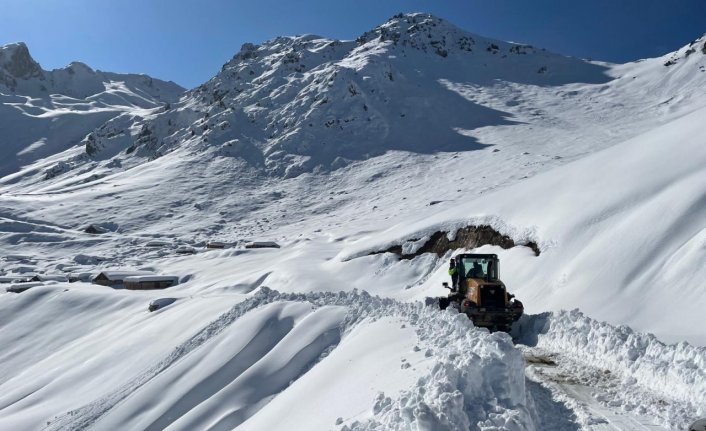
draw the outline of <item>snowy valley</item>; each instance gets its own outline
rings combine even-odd
[[[81,63],[45,72],[22,43],[0,46],[0,341],[0,429],[191,430],[680,430],[706,415],[706,332],[701,319],[706,300],[706,36],[661,57],[619,65],[565,57],[536,47],[484,38],[429,14],[400,14],[349,42],[302,34],[243,46],[210,81],[190,90],[151,77],[96,71]],[[502,281],[525,304],[525,314],[509,334],[475,327],[464,315],[423,305],[426,297],[444,296],[449,257],[465,251],[498,254]],[[176,276],[178,284],[163,290],[131,290],[90,283],[90,277],[113,270]],[[464,228],[492,233],[454,242]],[[420,253],[441,237],[454,247]],[[256,241],[274,241],[279,247],[245,248]],[[157,310],[147,310],[151,301],[167,298]]]

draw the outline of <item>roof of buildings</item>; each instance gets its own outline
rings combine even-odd
[[[169,281],[178,282],[179,277],[171,275],[138,275],[134,276],[130,276],[123,279],[124,282],[143,282],[164,281]]]
[[[150,275],[155,275],[148,271],[136,271],[114,270],[107,270],[99,273],[96,277],[100,276],[101,274],[105,276],[108,280],[114,281],[118,281],[123,280],[127,277],[135,276]]]

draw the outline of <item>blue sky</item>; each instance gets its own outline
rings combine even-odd
[[[417,11],[431,12],[473,33],[489,37],[526,43],[567,55],[618,62],[661,55],[678,48],[706,32],[706,0],[700,0],[419,0],[142,0],[1,0],[0,44],[19,41],[27,43],[34,58],[46,69],[61,67],[75,60],[82,61],[97,69],[118,72],[139,72],[193,87],[215,75],[223,64],[246,42],[258,43],[276,36],[309,33],[340,39],[351,39],[383,22],[395,13]]]

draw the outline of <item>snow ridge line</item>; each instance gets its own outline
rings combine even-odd
[[[246,313],[260,306],[279,301],[309,302],[317,307],[329,305],[346,306],[349,310],[341,326],[342,336],[364,320],[374,320],[384,317],[399,317],[414,327],[427,357],[433,357],[437,362],[428,375],[421,377],[415,386],[394,400],[381,394],[373,405],[374,419],[343,426],[344,430],[373,430],[383,426],[387,429],[407,429],[434,424],[450,430],[467,430],[471,423],[486,422],[504,428],[506,423],[513,422],[522,429],[534,429],[531,417],[526,408],[524,365],[522,357],[507,334],[490,334],[485,330],[474,330],[472,322],[459,313],[442,312],[419,303],[403,303],[387,298],[374,297],[364,291],[358,292],[281,293],[263,286],[249,298],[235,305],[205,327],[191,338],[175,348],[171,354],[114,391],[88,404],[54,418],[44,429],[49,431],[62,429],[83,430],[89,428],[115,406],[152,379],[191,352],[205,344]]]
[[[693,346],[685,342],[669,345],[664,344],[653,335],[636,332],[626,326],[616,326],[593,320],[576,309],[571,311],[560,311],[528,316],[522,322],[520,341],[525,344],[560,353],[581,363],[619,373],[626,388],[637,385],[664,399],[673,401],[667,409],[665,420],[671,424],[685,414],[700,417],[706,415],[706,348]],[[624,396],[630,398],[639,396],[627,390]],[[634,398],[633,402],[639,405],[640,399]]]

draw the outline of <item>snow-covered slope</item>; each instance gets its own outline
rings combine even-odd
[[[0,180],[0,269],[6,275],[137,269],[177,275],[181,284],[164,291],[128,291],[81,283],[45,282],[19,294],[0,292],[0,395],[0,429],[330,429],[343,430],[416,429],[639,430],[681,429],[706,412],[706,352],[698,318],[704,305],[705,152],[702,142],[706,112],[706,37],[660,58],[619,65],[583,61],[473,35],[425,13],[398,15],[354,41],[334,41],[315,36],[281,37],[256,46],[248,44],[210,81],[162,107],[135,105],[83,127],[81,141],[20,167]],[[474,250],[499,254],[503,280],[532,314],[513,329],[515,339],[474,327],[465,317],[424,307],[420,299],[445,293],[447,258],[457,250],[400,260],[391,245],[413,254],[437,231],[453,232],[469,225],[489,225],[518,244],[537,243],[538,249],[479,244]],[[279,249],[244,249],[248,240],[276,240]],[[146,309],[150,300],[169,297],[177,300],[152,314]],[[224,241],[229,249],[205,249],[207,241]],[[20,69],[32,81],[35,68],[28,62]]]
[[[0,160],[0,175],[4,176],[16,172],[24,165],[45,157],[54,155],[81,142],[90,131],[112,118],[126,112],[143,112],[177,100],[184,90],[176,84],[155,79],[145,75],[123,74],[95,71],[83,63],[75,62],[64,68],[46,71],[32,58],[26,45],[21,42],[0,46]]]
[[[507,257],[504,271],[519,295],[538,307],[532,310],[567,308],[578,305],[592,316],[653,331],[670,340],[688,339],[706,345],[706,336],[700,323],[700,310],[706,300],[703,283],[706,278],[706,202],[703,192],[706,187],[706,148],[702,139],[706,129],[702,120],[706,115],[706,109],[701,109],[675,121],[608,149],[468,203],[457,202],[434,215],[413,223],[408,221],[357,243],[341,257],[347,259],[386,248],[405,239],[422,238],[440,230],[451,232],[467,225],[491,225],[519,241],[534,240],[543,252],[537,258],[526,252],[514,252]]]
[[[58,170],[91,168],[103,176],[101,166],[112,173],[181,148],[205,161],[217,156],[242,160],[249,166],[276,176],[292,177],[314,170],[331,170],[393,150],[400,150],[426,154],[442,151],[468,151],[484,147],[469,131],[483,127],[512,124],[509,113],[468,100],[465,93],[471,85],[489,85],[499,81],[537,86],[550,86],[572,82],[606,82],[605,66],[552,54],[529,46],[496,41],[468,33],[443,20],[424,14],[400,15],[353,41],[337,41],[315,36],[281,37],[259,45],[245,44],[214,78],[188,93],[182,101],[164,112],[145,118],[123,119],[99,129],[86,140],[86,153],[63,160]]]

